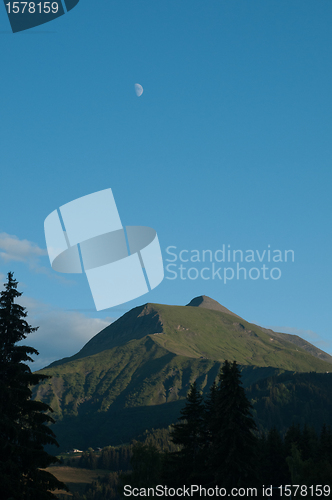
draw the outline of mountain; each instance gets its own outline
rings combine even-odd
[[[241,319],[243,319],[223,306],[219,303],[211,298],[204,295],[195,298],[191,300],[189,304],[186,305],[189,307],[200,307],[211,310],[215,310],[221,312],[229,314]]]
[[[157,304],[147,304],[134,308],[95,336],[74,356],[57,361],[41,371],[53,377],[36,387],[34,396],[48,403],[53,409],[57,423],[55,431],[62,449],[71,447],[84,448],[118,443],[129,439],[149,428],[165,427],[176,420],[191,383],[196,380],[203,391],[207,391],[216,377],[224,359],[235,360],[241,365],[243,383],[246,388],[270,377],[276,377],[287,372],[332,372],[332,357],[321,358],[321,351],[302,339],[302,346],[298,345],[290,335],[276,333],[249,323],[208,297],[202,296],[194,299],[186,306],[173,306]]]
[[[166,348],[170,352],[196,358],[200,357],[218,360],[223,360],[229,357],[244,365],[267,366],[304,371],[324,371],[327,365],[321,365],[310,357],[313,356],[327,362],[332,363],[332,357],[301,338],[294,335],[279,333],[249,323],[214,300],[205,296],[195,297],[187,306],[172,306],[157,304],[147,304],[134,308],[96,335],[75,355],[52,363],[49,367],[55,367],[79,359],[83,358],[150,336],[160,335],[160,337],[151,337],[155,343]],[[306,357],[303,351],[312,355]]]

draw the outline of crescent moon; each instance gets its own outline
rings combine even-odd
[[[136,83],[135,82],[134,88],[135,86],[135,92],[138,97],[140,97],[143,93],[143,88],[140,84]]]

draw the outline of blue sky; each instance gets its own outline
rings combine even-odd
[[[190,0],[120,0],[105,2],[81,1],[72,11],[54,21],[28,31],[12,35],[4,7],[0,16],[1,70],[1,93],[0,272],[3,278],[10,269],[15,272],[32,325],[41,325],[37,334],[31,334],[27,341],[41,352],[35,368],[79,350],[90,337],[132,307],[148,302],[184,305],[197,295],[207,294],[247,320],[300,335],[331,354],[331,263],[332,105],[331,34],[332,5],[329,0]],[[85,276],[58,274],[51,269],[47,255],[43,227],[44,219],[58,207],[76,198],[111,187],[123,225],[145,225],[156,229],[164,258],[165,280],[149,293],[117,308],[96,312]],[[176,247],[177,266],[194,267],[200,273],[205,264],[179,262],[180,250],[219,250],[223,245],[242,250],[294,250],[294,262],[264,263],[281,269],[281,279],[234,279],[226,282],[216,279],[169,279],[167,246]],[[135,95],[134,84],[139,82],[145,90],[141,98]],[[219,267],[235,267],[236,263],[213,263]],[[245,263],[247,271],[263,263]]]

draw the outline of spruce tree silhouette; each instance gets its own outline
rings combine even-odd
[[[204,441],[205,441],[204,445],[206,449],[206,454],[208,455],[214,439],[213,432],[212,432],[215,419],[214,418],[216,407],[218,395],[218,388],[215,380],[209,390],[209,392],[206,398],[204,408],[205,408],[204,419],[204,431],[205,437]]]
[[[46,444],[58,445],[54,434],[47,424],[55,422],[46,412],[52,411],[48,405],[31,399],[32,393],[30,388],[48,377],[44,375],[33,373],[25,362],[32,361],[31,354],[38,354],[37,350],[31,347],[16,344],[25,339],[28,334],[37,330],[29,325],[25,319],[27,315],[25,308],[16,303],[16,299],[22,295],[17,289],[17,282],[13,277],[13,273],[9,272],[7,281],[4,289],[0,294],[0,447],[1,451],[0,460],[0,482],[1,498],[5,500],[42,500],[57,498],[51,491],[57,489],[68,489],[65,485],[57,480],[53,475],[43,469],[59,460],[43,450]]]
[[[212,443],[209,460],[211,469],[214,473],[215,480],[218,484],[228,488],[239,487],[248,487],[258,483],[258,440],[254,433],[256,426],[251,414],[251,405],[246,396],[241,381],[241,373],[235,361],[231,364],[227,359],[223,364],[219,378],[219,382],[215,399],[215,407],[211,417],[210,431],[212,436]]]
[[[202,464],[202,454],[204,435],[204,411],[203,398],[198,389],[195,381],[191,386],[187,396],[186,404],[180,412],[179,423],[175,424],[171,432],[171,438],[173,443],[181,446],[180,451],[175,454],[176,459],[174,463],[173,474],[179,473],[180,478],[180,482],[185,481],[185,485],[197,480],[197,475],[201,472]]]

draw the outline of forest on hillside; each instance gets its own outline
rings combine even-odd
[[[238,490],[252,488],[257,498],[263,498],[263,486],[272,487],[273,496],[288,498],[287,491],[277,489],[284,485],[300,485],[299,496],[331,498],[332,470],[332,429],[324,424],[318,432],[308,425],[293,424],[283,434],[274,427],[267,432],[259,432],[251,414],[252,407],[241,384],[241,377],[237,364],[225,361],[218,382],[213,385],[207,398],[203,398],[195,382],[191,387],[177,423],[169,428],[145,433],[141,440],[125,446],[104,448],[98,454],[91,449],[83,453],[78,463],[80,467],[96,469],[108,469],[111,473],[87,486],[85,494],[74,493],[75,500],[100,500],[125,498],[124,487],[129,491],[143,492],[149,488],[155,489],[159,485],[166,485],[170,490],[175,492],[184,485],[191,487],[197,485],[210,491],[222,487],[228,492],[234,488]],[[195,491],[192,497],[199,496]]]

